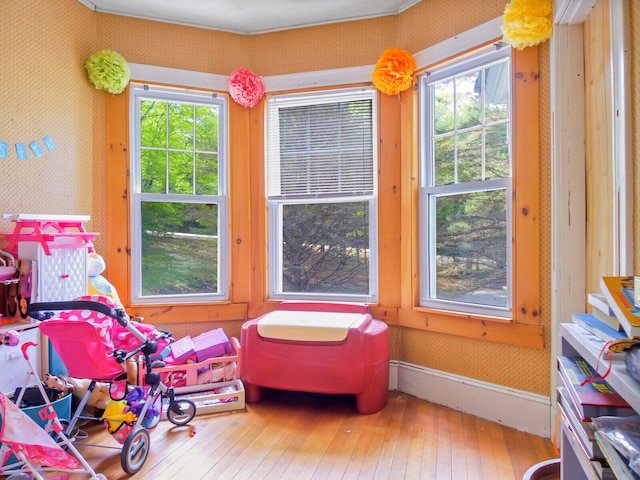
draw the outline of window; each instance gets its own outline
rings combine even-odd
[[[420,167],[420,258],[421,272],[420,305],[454,311],[510,318],[512,306],[511,249],[512,227],[511,70],[510,48],[503,47],[429,72],[421,78],[420,91]]]
[[[131,129],[132,155],[131,159],[132,281],[131,295],[133,303],[165,303],[222,300],[228,299],[228,221],[226,133],[226,100],[211,93],[165,89],[135,84],[132,89],[131,102]]]
[[[376,299],[377,280],[376,239],[377,224],[376,193],[377,144],[375,110],[375,91],[370,90],[341,90],[307,94],[274,96],[268,100],[267,125],[267,179],[269,242],[269,297],[276,299],[296,298],[370,302]]]

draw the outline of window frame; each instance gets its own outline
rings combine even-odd
[[[513,188],[514,192],[513,217],[513,257],[513,302],[512,317],[508,319],[493,316],[454,312],[419,306],[419,226],[418,217],[419,195],[418,134],[416,121],[411,132],[403,132],[401,142],[405,147],[401,153],[401,230],[413,234],[401,238],[398,254],[401,261],[399,291],[400,305],[397,314],[381,305],[374,309],[375,316],[398,326],[486,341],[537,349],[545,349],[546,338],[541,309],[541,200],[540,196],[541,162],[547,158],[545,151],[540,149],[541,95],[541,68],[539,62],[539,46],[512,51],[512,102]],[[462,57],[494,46],[501,39],[494,34],[499,28],[500,18],[463,35],[453,38],[417,54],[418,74],[432,66],[445,63],[455,57]],[[401,94],[399,119],[417,119],[418,91],[408,91]],[[386,266],[390,259],[384,259]]]
[[[265,172],[269,170],[270,154],[269,150],[270,132],[276,131],[279,135],[279,126],[270,125],[271,110],[301,105],[312,105],[320,103],[330,103],[334,100],[362,98],[372,102],[372,169],[373,189],[369,192],[343,193],[345,194],[273,195],[269,193],[269,175],[265,173],[265,189],[267,205],[267,294],[269,300],[305,300],[376,303],[378,298],[378,192],[377,167],[378,163],[377,98],[376,92],[371,88],[341,88],[335,89],[288,93],[269,96],[265,110]],[[369,291],[367,295],[347,294],[327,294],[307,292],[283,292],[282,283],[282,212],[284,205],[334,203],[348,203],[350,202],[368,202],[369,210],[368,214],[369,218],[368,230],[369,234]],[[278,158],[272,161],[280,162],[278,151]]]
[[[458,59],[452,59],[444,65],[431,68],[428,73],[423,73],[419,80],[419,180],[419,237],[420,291],[419,306],[438,309],[459,313],[466,313],[504,318],[512,318],[512,255],[511,242],[513,227],[512,209],[513,201],[509,201],[512,197],[513,156],[512,139],[512,117],[513,109],[511,79],[512,73],[511,46],[501,45]],[[510,165],[510,177],[462,182],[438,186],[434,180],[435,165],[432,146],[434,119],[431,107],[433,103],[433,92],[431,85],[443,80],[462,74],[504,63],[508,57],[509,91],[507,130]],[[435,242],[432,238],[435,228],[436,208],[434,204],[439,196],[482,192],[503,189],[506,193],[506,230],[505,241],[506,287],[507,297],[505,306],[501,307],[434,298],[436,274],[434,254]],[[483,130],[487,125],[483,122],[480,125]]]
[[[228,128],[228,111],[227,98],[214,93],[196,90],[167,88],[167,87],[132,82],[130,89],[129,116],[131,153],[130,158],[130,221],[131,255],[130,269],[131,273],[130,300],[132,304],[186,304],[200,302],[220,302],[229,300],[230,267],[229,262],[229,203]],[[140,99],[156,99],[166,102],[173,101],[197,105],[214,105],[219,108],[218,129],[218,195],[210,195],[155,193],[141,193],[140,162],[141,160],[139,138],[140,131],[139,116]],[[141,240],[141,205],[145,202],[156,202],[207,204],[214,204],[218,206],[218,267],[217,292],[177,295],[142,295]]]

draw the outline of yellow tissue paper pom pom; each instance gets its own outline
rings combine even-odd
[[[413,80],[413,73],[416,68],[416,64],[412,55],[408,52],[404,50],[393,48],[389,48],[384,51],[377,62],[372,76],[372,80],[375,87],[387,95],[396,95],[412,86]]]
[[[121,55],[116,52],[108,50],[103,50],[93,54],[85,63],[89,81],[99,90],[105,90],[113,94],[117,94],[122,93],[129,83],[130,77],[130,69],[127,62]]]
[[[512,0],[505,8],[503,19],[502,32],[504,36],[504,40],[519,50],[529,46],[534,46],[549,39],[552,35],[553,31],[552,18],[552,0]]]

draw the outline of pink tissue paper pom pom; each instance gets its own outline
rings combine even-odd
[[[236,102],[246,108],[251,108],[257,104],[262,98],[265,90],[264,85],[260,77],[246,68],[239,68],[230,75],[228,87],[231,98]]]

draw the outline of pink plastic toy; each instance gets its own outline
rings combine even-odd
[[[14,330],[10,330],[0,335],[0,345],[14,346],[18,345],[20,336],[18,332]]]
[[[207,385],[222,382],[226,382],[239,378],[241,374],[240,361],[241,346],[237,338],[233,337],[228,340],[231,349],[230,353],[220,356],[207,359],[201,362],[196,362],[180,364],[168,364],[164,367],[154,368],[154,371],[160,373],[162,377],[162,381],[168,386],[173,387],[178,394],[185,393],[197,390],[197,386]],[[140,364],[139,375],[144,376],[146,372],[144,366]]]
[[[364,305],[325,303],[294,303],[284,302],[280,309],[244,323],[241,333],[242,357],[242,377],[248,402],[258,402],[264,394],[264,388],[334,394],[355,394],[358,412],[364,414],[375,413],[385,406],[388,394],[389,352],[388,328],[385,323],[372,318]]]
[[[196,406],[191,400],[175,398],[173,389],[162,382],[160,374],[154,371],[155,358],[158,348],[164,348],[170,340],[170,334],[157,330],[152,326],[132,321],[128,314],[110,299],[102,296],[86,296],[72,301],[34,303],[29,306],[29,316],[40,321],[39,330],[47,336],[67,368],[70,377],[91,379],[90,383],[67,426],[65,434],[74,433],[77,420],[90,418],[83,414],[83,410],[98,382],[108,382],[111,399],[101,419],[117,441],[121,444],[121,465],[127,474],[134,475],[142,468],[149,452],[150,433],[160,420],[160,408],[164,397],[168,402],[167,417],[174,425],[183,426],[190,422],[196,414]],[[125,365],[128,360],[140,358],[144,361],[146,371],[143,384],[137,392],[141,398],[130,399]]]

